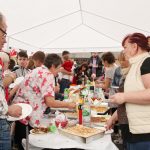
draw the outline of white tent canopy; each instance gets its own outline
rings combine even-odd
[[[49,52],[60,52],[65,49],[69,50],[72,52],[105,51],[121,51],[121,42],[124,36],[130,33],[136,32],[140,32],[149,35],[150,33],[150,21],[148,21],[150,17],[149,9],[150,5],[150,0],[125,0],[127,1],[121,0],[0,0],[0,11],[6,16],[8,27],[8,35],[7,48],[10,47],[25,49],[29,51],[35,51],[40,49]]]

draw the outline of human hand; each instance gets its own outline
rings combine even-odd
[[[120,104],[118,105],[125,103],[125,98],[124,93],[117,93],[111,96],[110,97],[110,102],[116,104]]]
[[[8,108],[8,115],[12,116],[13,117],[20,117],[22,114],[22,108],[20,106],[16,105],[12,104],[14,105],[10,105]]]
[[[63,72],[64,68],[62,67],[61,66],[58,70],[58,72]]]
[[[20,84],[16,85],[15,85],[13,89],[16,91],[19,89],[20,85]]]
[[[96,74],[94,72],[91,76],[93,80],[96,78]]]
[[[103,84],[101,83],[96,83],[95,86],[97,88],[102,88],[103,86]]]
[[[92,67],[92,63],[91,64],[90,62],[89,67]]]
[[[55,93],[59,93],[60,89],[60,85],[58,83],[56,87],[55,85]]]
[[[105,128],[106,128],[106,131],[112,129],[115,123],[115,120],[114,122],[113,117],[112,117],[108,120],[107,120]]]

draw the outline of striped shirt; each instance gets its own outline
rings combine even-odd
[[[7,117],[6,115],[8,110],[8,106],[5,98],[5,95],[3,87],[3,63],[1,59],[0,60],[0,118],[3,119]]]

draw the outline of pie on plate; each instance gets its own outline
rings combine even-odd
[[[48,128],[42,127],[35,127],[34,129],[30,130],[30,133],[33,134],[41,134],[48,133],[48,131],[49,133]]]
[[[102,106],[91,106],[91,110],[93,110],[97,112],[98,113],[103,113],[107,111],[108,109],[108,107]]]

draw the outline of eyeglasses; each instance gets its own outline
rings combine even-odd
[[[4,37],[8,36],[7,35],[6,31],[4,31],[1,27],[0,30],[3,34]]]

